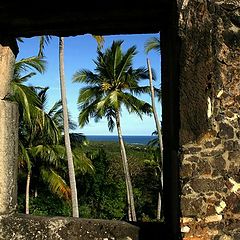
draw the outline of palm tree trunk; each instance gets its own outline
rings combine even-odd
[[[127,191],[128,209],[128,213],[129,221],[137,221],[136,216],[134,200],[133,191],[130,175],[129,170],[128,164],[125,147],[123,140],[120,122],[120,112],[118,111],[116,111],[116,123],[118,134],[119,142],[121,151],[121,155],[123,163],[123,167],[125,176],[126,186]]]
[[[69,178],[71,191],[72,207],[72,216],[75,217],[79,217],[78,202],[77,192],[75,174],[73,159],[72,151],[71,148],[69,132],[68,111],[67,107],[66,90],[65,86],[64,67],[64,38],[60,36],[59,41],[59,62],[61,93],[61,97],[63,110],[64,130],[64,136],[66,152],[68,164]]]
[[[37,198],[38,196],[38,190],[36,186],[34,192],[34,197]]]
[[[152,82],[152,73],[151,68],[150,61],[147,57],[147,62],[149,74],[149,80],[151,93],[151,97],[153,112],[156,126],[158,135],[159,146],[160,150],[160,171],[161,183],[160,190],[158,194],[158,198],[157,215],[157,219],[159,220],[161,216],[161,195],[163,187],[163,170],[162,172],[163,166],[163,150],[162,137],[161,128],[157,113],[155,105],[155,97],[154,90]]]
[[[29,214],[29,200],[30,184],[31,176],[31,172],[32,171],[28,170],[26,183],[25,198],[26,196],[25,203],[25,214]]]
[[[159,190],[158,194],[158,198],[157,209],[157,220],[160,220],[161,218],[161,206],[162,208],[161,199],[161,193]]]

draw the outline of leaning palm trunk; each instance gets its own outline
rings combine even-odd
[[[25,214],[29,214],[29,198],[30,186],[31,174],[31,170],[28,170],[26,183],[25,198],[26,198],[25,201]]]
[[[163,165],[163,151],[162,136],[160,123],[158,119],[157,113],[155,105],[155,97],[154,90],[152,82],[152,73],[151,68],[150,61],[151,60],[147,59],[147,62],[149,74],[149,79],[151,94],[152,107],[155,121],[156,126],[158,135],[159,146],[160,150],[160,171],[161,183],[160,190],[158,196],[157,216],[158,221],[159,220],[161,216],[161,198],[163,186],[163,171],[162,173]]]
[[[129,170],[128,164],[125,147],[123,140],[120,122],[120,113],[118,110],[116,113],[116,123],[118,134],[119,142],[121,151],[121,155],[123,163],[123,166],[126,184],[127,193],[128,207],[128,215],[129,221],[137,221],[136,216],[134,200],[133,191]]]
[[[64,38],[60,36],[59,41],[59,52],[60,74],[61,92],[61,96],[63,112],[64,128],[64,136],[66,152],[68,164],[69,178],[71,191],[72,207],[72,216],[75,217],[79,217],[78,203],[77,192],[75,176],[75,172],[74,167],[73,158],[70,141],[69,131],[68,112],[67,107],[66,92],[64,74]]]

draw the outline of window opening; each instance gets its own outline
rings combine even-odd
[[[79,159],[86,166],[77,165],[76,170],[76,181],[78,193],[80,217],[110,219],[129,220],[126,203],[125,186],[118,142],[118,134],[116,125],[113,132],[109,131],[109,119],[104,117],[96,123],[92,118],[83,128],[78,127],[79,109],[77,103],[80,89],[85,88],[86,84],[72,82],[73,75],[78,71],[84,69],[95,72],[98,59],[97,49],[98,45],[93,36],[87,34],[82,36],[70,37],[65,37],[64,62],[67,99],[67,105],[72,126],[70,133],[72,144],[72,149],[78,150]],[[121,107],[121,122],[123,139],[125,144],[133,189],[133,194],[137,220],[141,222],[163,221],[163,216],[159,217],[159,189],[161,189],[162,167],[156,141],[156,125],[153,115],[141,114],[141,119],[135,114],[129,114],[126,107]],[[30,187],[30,213],[38,215],[56,215],[71,216],[71,211],[66,200],[69,199],[68,178],[66,174],[66,166],[63,162],[59,162],[55,169],[51,169],[59,179],[55,178],[55,185],[46,172],[47,163],[42,164],[36,161],[33,165],[32,171],[36,171],[37,175],[33,178]],[[54,109],[55,104],[61,99],[59,77],[59,53],[58,37],[52,36],[43,49],[43,61],[46,61],[46,69],[44,73],[40,73],[37,68],[24,66],[20,73],[22,77],[30,73],[26,78],[27,82],[21,82],[24,86],[38,87],[34,90],[42,98],[41,108],[52,117],[60,117],[53,115],[61,111],[60,107]],[[121,47],[124,54],[131,47],[136,46],[137,53],[133,57],[132,65],[133,69],[141,67],[147,68],[147,58],[152,68],[154,80],[153,84],[156,89],[155,94],[155,103],[159,120],[161,125],[161,103],[157,96],[161,89],[161,62],[160,49],[155,48],[147,53],[145,48],[147,41],[160,38],[159,33],[149,34],[115,35],[104,36],[103,48],[99,51],[104,52],[112,46],[113,41],[123,41]],[[20,52],[17,57],[17,62],[30,57],[37,56],[39,48],[39,37],[24,38],[22,42],[18,42]],[[24,187],[19,187],[19,211],[24,213],[24,204],[25,192],[21,191]],[[152,105],[150,93],[138,94],[138,98]],[[26,173],[22,168],[18,184],[23,186]],[[139,82],[139,87],[149,86],[149,78]],[[56,180],[60,184],[66,181],[61,187],[66,186],[61,192],[57,186]],[[49,211],[49,204],[55,206]],[[93,169],[90,167],[89,163],[93,163]],[[56,191],[52,195],[49,190]],[[83,136],[86,141],[82,144]],[[39,137],[35,144],[39,142]],[[108,68],[104,70],[112,70]]]

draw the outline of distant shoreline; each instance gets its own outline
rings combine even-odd
[[[126,143],[131,144],[136,144],[147,145],[147,143],[151,140],[156,138],[156,136],[149,135],[151,136],[143,135],[124,135],[123,138]],[[111,142],[118,142],[118,136],[116,135],[86,135],[86,137],[89,141],[98,142],[104,141]]]

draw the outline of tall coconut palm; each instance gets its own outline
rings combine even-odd
[[[17,61],[15,64],[13,79],[11,83],[11,94],[10,99],[18,103],[20,116],[19,119],[20,124],[19,137],[19,166],[26,169],[27,173],[26,188],[26,213],[29,214],[29,193],[32,169],[36,167],[33,160],[37,158],[40,159],[36,154],[43,156],[45,151],[47,157],[51,156],[51,160],[53,155],[48,153],[55,144],[54,151],[59,153],[54,156],[60,155],[61,146],[56,145],[61,136],[56,122],[51,119],[51,116],[46,113],[43,106],[44,102],[36,91],[34,87],[30,87],[24,84],[37,73],[35,72],[44,73],[46,61],[39,57],[30,57]],[[60,195],[65,191],[66,195],[68,191],[68,187],[60,177],[55,174],[55,186],[53,183],[54,178],[52,176],[51,181],[47,180],[52,190]],[[50,179],[49,173],[49,178],[45,177],[45,180]],[[62,187],[56,188],[57,184]],[[50,165],[49,167],[45,169],[51,169]],[[55,172],[51,171],[52,175]],[[56,182],[58,176],[58,183]],[[42,93],[47,91],[43,90]],[[46,170],[44,175],[46,176]],[[61,192],[58,190],[61,189]]]
[[[44,59],[43,48],[44,50],[44,45],[48,43],[51,38],[48,36],[40,38],[40,46],[38,56],[22,59],[16,62],[14,72],[14,77],[12,83],[12,91],[11,100],[18,102],[20,115],[20,142],[19,140],[20,148],[20,165],[27,167],[28,177],[27,179],[26,196],[29,196],[29,192],[31,173],[33,167],[32,160],[35,158],[41,159],[44,157],[44,153],[54,161],[53,157],[62,156],[62,141],[58,144],[62,137],[63,123],[63,112],[61,106],[61,101],[55,103],[48,113],[44,107],[44,105],[46,98],[46,90],[49,88],[42,89],[37,95],[36,87],[28,87],[24,83],[37,73],[29,70],[35,70],[40,73],[44,73],[46,61]],[[72,195],[67,192],[67,185],[63,186],[65,183],[50,167],[41,170],[44,182],[48,182],[51,190],[59,195],[65,194],[65,197]],[[83,153],[79,151],[73,155],[76,160],[76,167],[79,172],[94,171],[90,160],[85,157]],[[69,122],[70,128],[74,126],[74,123],[70,120]],[[29,212],[27,203],[26,211]],[[60,154],[54,155],[56,151]],[[39,135],[44,132],[44,136]],[[26,71],[26,75],[22,74]],[[51,140],[47,140],[50,136]],[[46,171],[46,169],[50,170],[52,171]]]
[[[60,79],[61,93],[61,97],[63,112],[63,119],[64,125],[63,123],[64,131],[64,138],[67,156],[68,164],[69,176],[71,192],[72,202],[72,216],[75,217],[79,217],[78,197],[77,194],[76,182],[74,166],[72,150],[71,149],[71,145],[69,131],[68,112],[67,103],[66,90],[65,83],[64,62],[64,39],[63,37],[59,37],[59,65]],[[98,49],[101,49],[104,41],[104,38],[101,36],[93,35],[93,36],[96,40],[98,44]]]
[[[133,191],[127,157],[122,134],[121,117],[121,110],[124,105],[129,112],[130,113],[136,113],[141,119],[143,114],[150,114],[152,110],[150,105],[134,96],[143,93],[149,92],[149,87],[139,86],[140,80],[148,78],[148,72],[146,68],[140,68],[134,69],[133,66],[132,61],[137,52],[134,45],[125,52],[123,52],[121,48],[123,41],[113,41],[111,47],[102,52],[98,48],[97,55],[98,53],[97,60],[94,61],[96,66],[95,73],[89,70],[83,69],[76,72],[73,77],[73,82],[78,82],[87,84],[87,86],[81,89],[79,94],[78,103],[80,112],[79,117],[79,125],[82,127],[88,123],[90,118],[94,118],[96,122],[105,116],[107,118],[109,131],[113,131],[116,124],[117,129],[125,178],[127,194],[128,210],[128,218],[131,222],[137,220],[136,216]]]
[[[34,190],[37,194],[37,186],[39,182],[44,182],[54,194],[56,194],[60,197],[68,201],[71,199],[71,193],[70,188],[65,180],[66,176],[65,169],[67,169],[65,160],[66,154],[65,148],[62,144],[62,126],[63,122],[61,102],[56,102],[50,110],[46,111],[45,107],[47,98],[46,95],[47,88],[37,88],[31,87],[32,91],[36,92],[36,93],[39,98],[41,105],[35,113],[33,118],[30,124],[22,119],[23,123],[20,128],[20,141],[19,162],[20,170],[27,172],[26,181],[26,214],[29,214],[29,200],[30,182],[34,182],[35,188]],[[75,161],[75,167],[79,173],[92,172],[93,168],[90,160],[80,151],[73,154]],[[79,135],[78,141],[79,143],[80,136]],[[72,123],[70,126],[74,126]],[[72,122],[70,118],[70,123]],[[36,91],[40,89],[40,91]]]
[[[158,198],[157,215],[157,217],[158,221],[161,217],[162,213],[161,208],[162,210],[162,203],[161,205],[163,182],[163,149],[162,136],[162,132],[160,122],[157,115],[157,111],[155,105],[155,91],[153,85],[151,67],[149,58],[147,58],[147,63],[149,71],[149,81],[151,92],[151,98],[154,116],[155,123],[157,131],[158,140],[159,144],[160,156],[160,162],[159,166],[161,166],[161,172],[160,170],[161,178],[161,188],[158,194]],[[148,52],[153,50],[159,53],[160,53],[160,38],[154,37],[152,37],[145,42],[145,52],[148,53]],[[160,99],[161,90],[157,97]]]
[[[64,38],[60,36],[59,41],[59,66],[60,78],[61,94],[61,98],[63,110],[64,132],[65,145],[67,157],[68,164],[69,178],[71,191],[72,205],[72,216],[75,217],[79,217],[79,213],[78,202],[77,192],[75,174],[73,159],[70,140],[69,131],[68,113],[67,106],[66,90],[65,83],[64,62]]]
[[[25,164],[27,169],[26,192],[26,214],[30,213],[29,212],[29,198],[30,176],[32,166],[30,158],[27,150],[25,147],[26,141],[23,140],[23,136],[27,135],[26,127],[24,131],[23,128],[25,125],[32,126],[32,118],[36,111],[38,111],[40,105],[40,101],[36,93],[30,88],[24,84],[28,80],[36,74],[36,71],[42,74],[45,70],[45,66],[46,62],[42,58],[33,56],[33,57],[26,58],[15,62],[14,72],[13,77],[11,84],[11,92],[10,99],[18,103],[20,116],[19,119],[20,124],[19,139],[19,165],[22,166]]]
[[[31,122],[27,121],[23,118],[20,118],[19,143],[19,162],[20,170],[24,171],[25,168],[27,173],[26,188],[26,205],[25,207],[27,215],[29,212],[29,199],[30,183],[32,179],[33,175],[36,183],[40,178],[47,183],[52,191],[62,197],[62,196],[68,199],[70,195],[68,186],[64,180],[56,171],[60,162],[64,158],[60,157],[63,156],[65,152],[63,146],[59,145],[61,135],[61,131],[58,129],[58,125],[44,109],[44,103],[37,93],[33,87],[27,87],[38,96],[40,104],[36,107],[32,109],[31,116]]]

